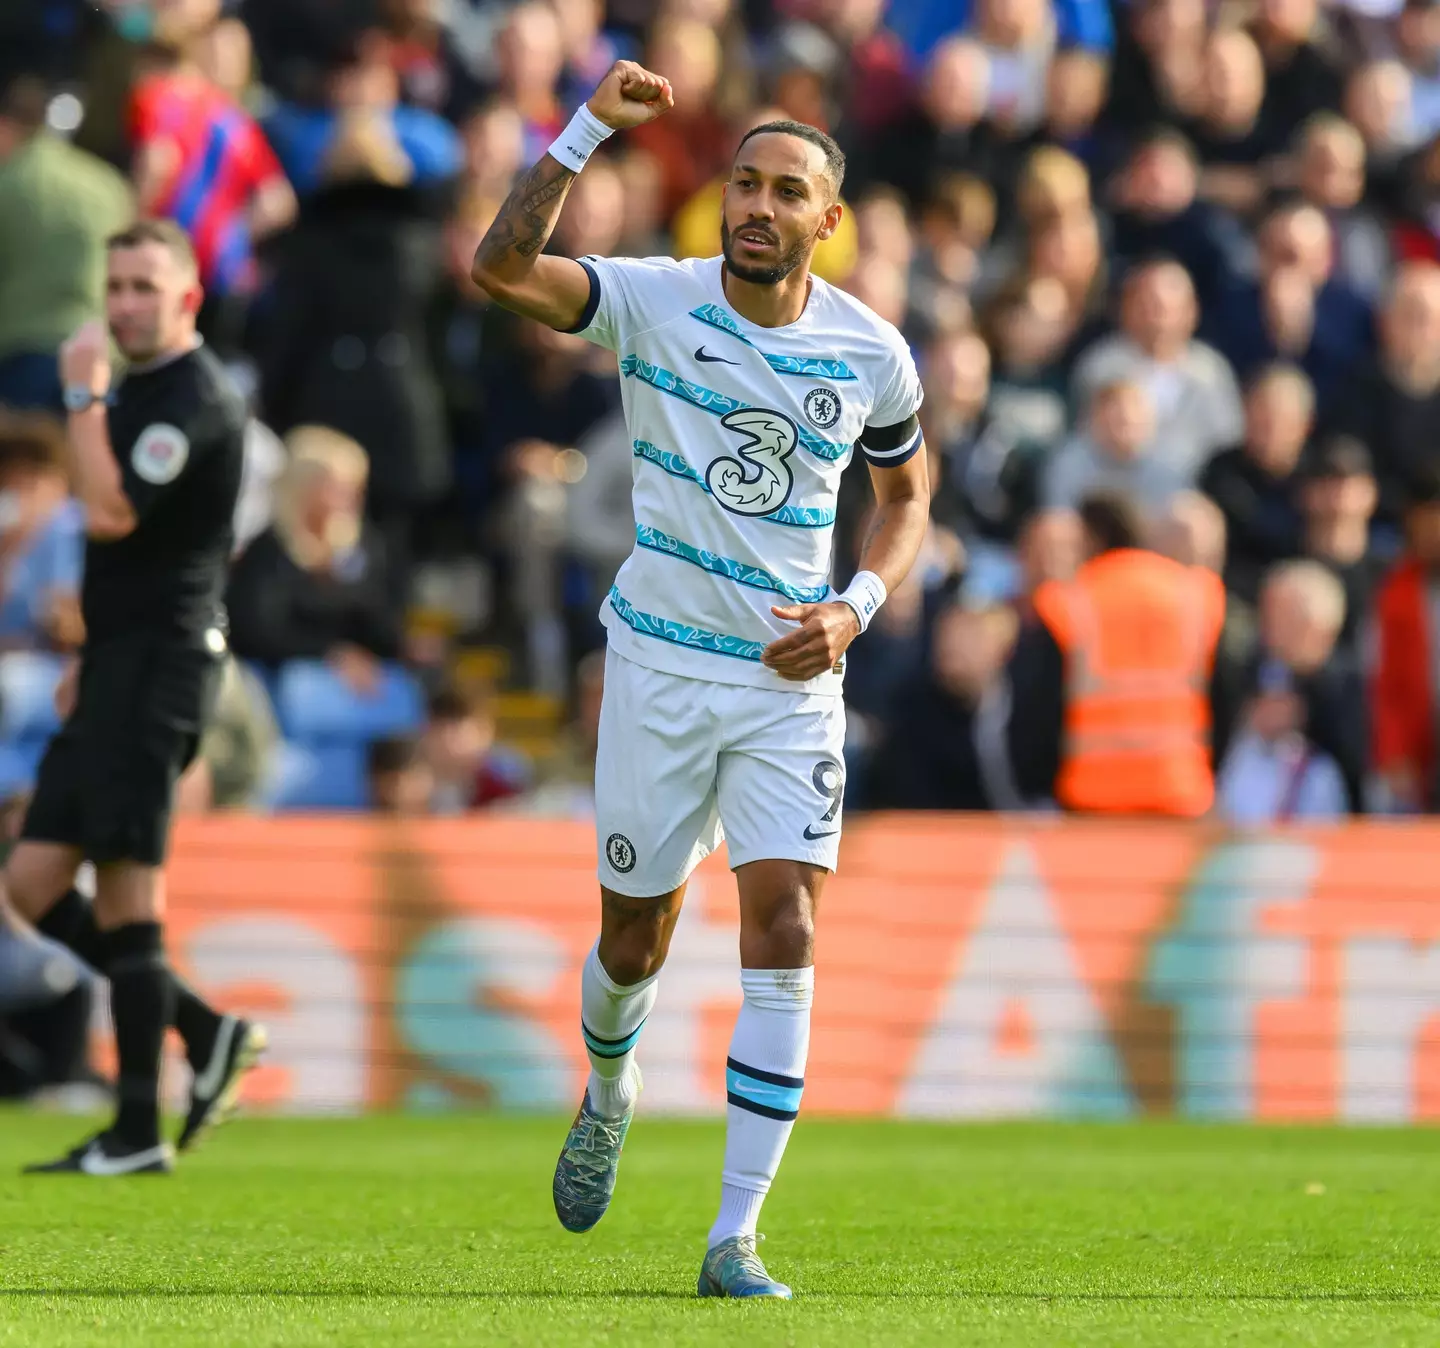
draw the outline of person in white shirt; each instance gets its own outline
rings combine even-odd
[[[593,1070],[557,1166],[553,1190],[558,1218],[571,1231],[590,1230],[607,1209],[641,1081],[634,1054],[692,869],[725,836],[740,895],[743,1001],[727,1061],[728,1128],[720,1205],[699,1280],[700,1295],[789,1297],[755,1256],[756,1223],[799,1108],[809,1039],[815,902],[837,859],[844,783],[842,679],[845,651],[909,570],[927,530],[929,489],[918,415],[921,386],[903,337],[864,305],[809,273],[814,248],[838,228],[844,156],[824,132],[792,121],[762,124],[743,139],[723,195],[721,258],[569,259],[542,253],[575,177],[604,138],[663,115],[674,101],[667,79],[622,60],[538,163],[521,178],[478,248],[472,279],[505,307],[617,352],[632,452],[635,545],[602,609],[609,645],[595,775],[602,932],[582,971],[582,1033]],[[857,574],[843,594],[829,585],[837,488],[857,445],[867,462],[878,505]]]

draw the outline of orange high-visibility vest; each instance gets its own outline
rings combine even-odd
[[[1072,582],[1046,582],[1035,593],[1035,609],[1066,657],[1065,733],[1055,797],[1066,809],[1111,813],[1147,813],[1186,817],[1205,815],[1214,801],[1214,776],[1209,753],[1210,707],[1207,689],[1224,618],[1225,592],[1218,575],[1143,551],[1119,550],[1104,553],[1082,567]]]

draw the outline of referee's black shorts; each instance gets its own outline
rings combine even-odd
[[[97,865],[121,860],[161,866],[167,851],[173,795],[177,781],[195,757],[218,691],[223,655],[196,641],[139,634],[113,640],[86,651],[82,659],[74,711],[46,749],[21,838],[74,846]]]

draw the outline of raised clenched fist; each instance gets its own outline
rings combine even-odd
[[[631,61],[618,61],[610,70],[588,102],[589,111],[603,123],[616,130],[627,129],[653,121],[674,107],[673,91],[668,80]]]
[[[62,345],[59,352],[59,365],[62,382],[67,385],[87,388],[98,394],[107,391],[110,376],[108,339],[105,328],[98,320],[89,320],[81,325]]]

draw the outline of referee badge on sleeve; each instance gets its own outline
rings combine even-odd
[[[155,423],[145,428],[136,439],[131,456],[132,468],[141,479],[154,485],[165,485],[175,480],[185,467],[190,450],[189,440],[179,428],[165,423]]]

